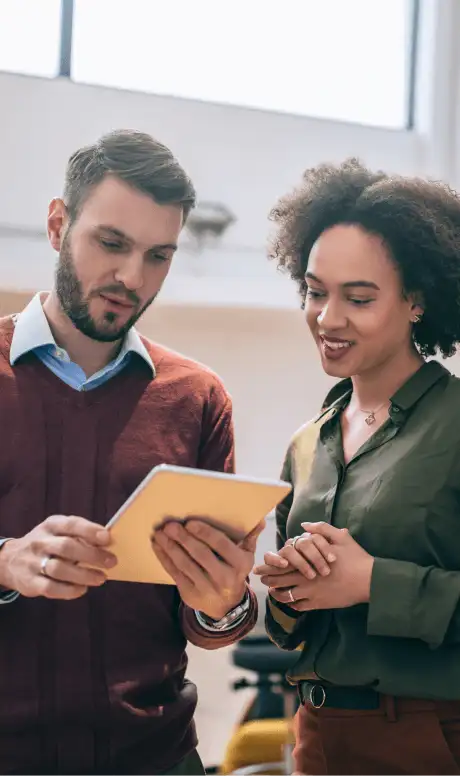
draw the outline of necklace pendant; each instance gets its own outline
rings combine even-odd
[[[366,424],[370,426],[371,425],[375,422],[376,418],[375,419],[375,415],[373,412],[369,414],[365,419]]]

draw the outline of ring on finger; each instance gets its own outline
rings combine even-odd
[[[51,556],[44,556],[41,561],[40,566],[40,573],[44,576],[48,578],[50,578],[46,570],[48,562],[51,560]]]
[[[289,599],[291,603],[295,603],[295,599],[293,594],[292,589],[289,589],[288,593]]]
[[[302,536],[300,535],[296,535],[293,539],[291,547],[295,549],[296,548],[296,544],[298,540],[302,538]]]

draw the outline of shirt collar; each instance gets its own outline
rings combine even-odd
[[[10,351],[10,362],[12,366],[24,355],[41,347],[48,346],[57,347],[42,305],[42,293],[37,293],[23,311],[14,317],[15,326]],[[151,369],[155,377],[155,366],[136,329],[132,327],[129,331],[124,340],[117,359],[121,359],[130,353],[135,353],[144,360]]]
[[[441,379],[451,373],[441,364],[434,359],[423,363],[423,364],[390,399],[393,411],[407,412]],[[333,386],[326,398],[318,420],[331,410],[337,411],[345,405],[352,391],[352,380],[348,377]]]

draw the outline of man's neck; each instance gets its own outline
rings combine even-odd
[[[80,367],[88,378],[102,369],[115,358],[121,347],[121,341],[113,342],[99,342],[88,337],[78,330],[63,311],[54,289],[53,289],[43,302],[43,309],[57,345],[65,349],[72,361]]]

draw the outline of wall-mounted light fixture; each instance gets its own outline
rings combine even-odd
[[[194,240],[197,249],[206,248],[220,240],[231,224],[235,222],[236,218],[227,206],[217,202],[204,201],[198,203],[189,215],[186,224],[186,228]]]

